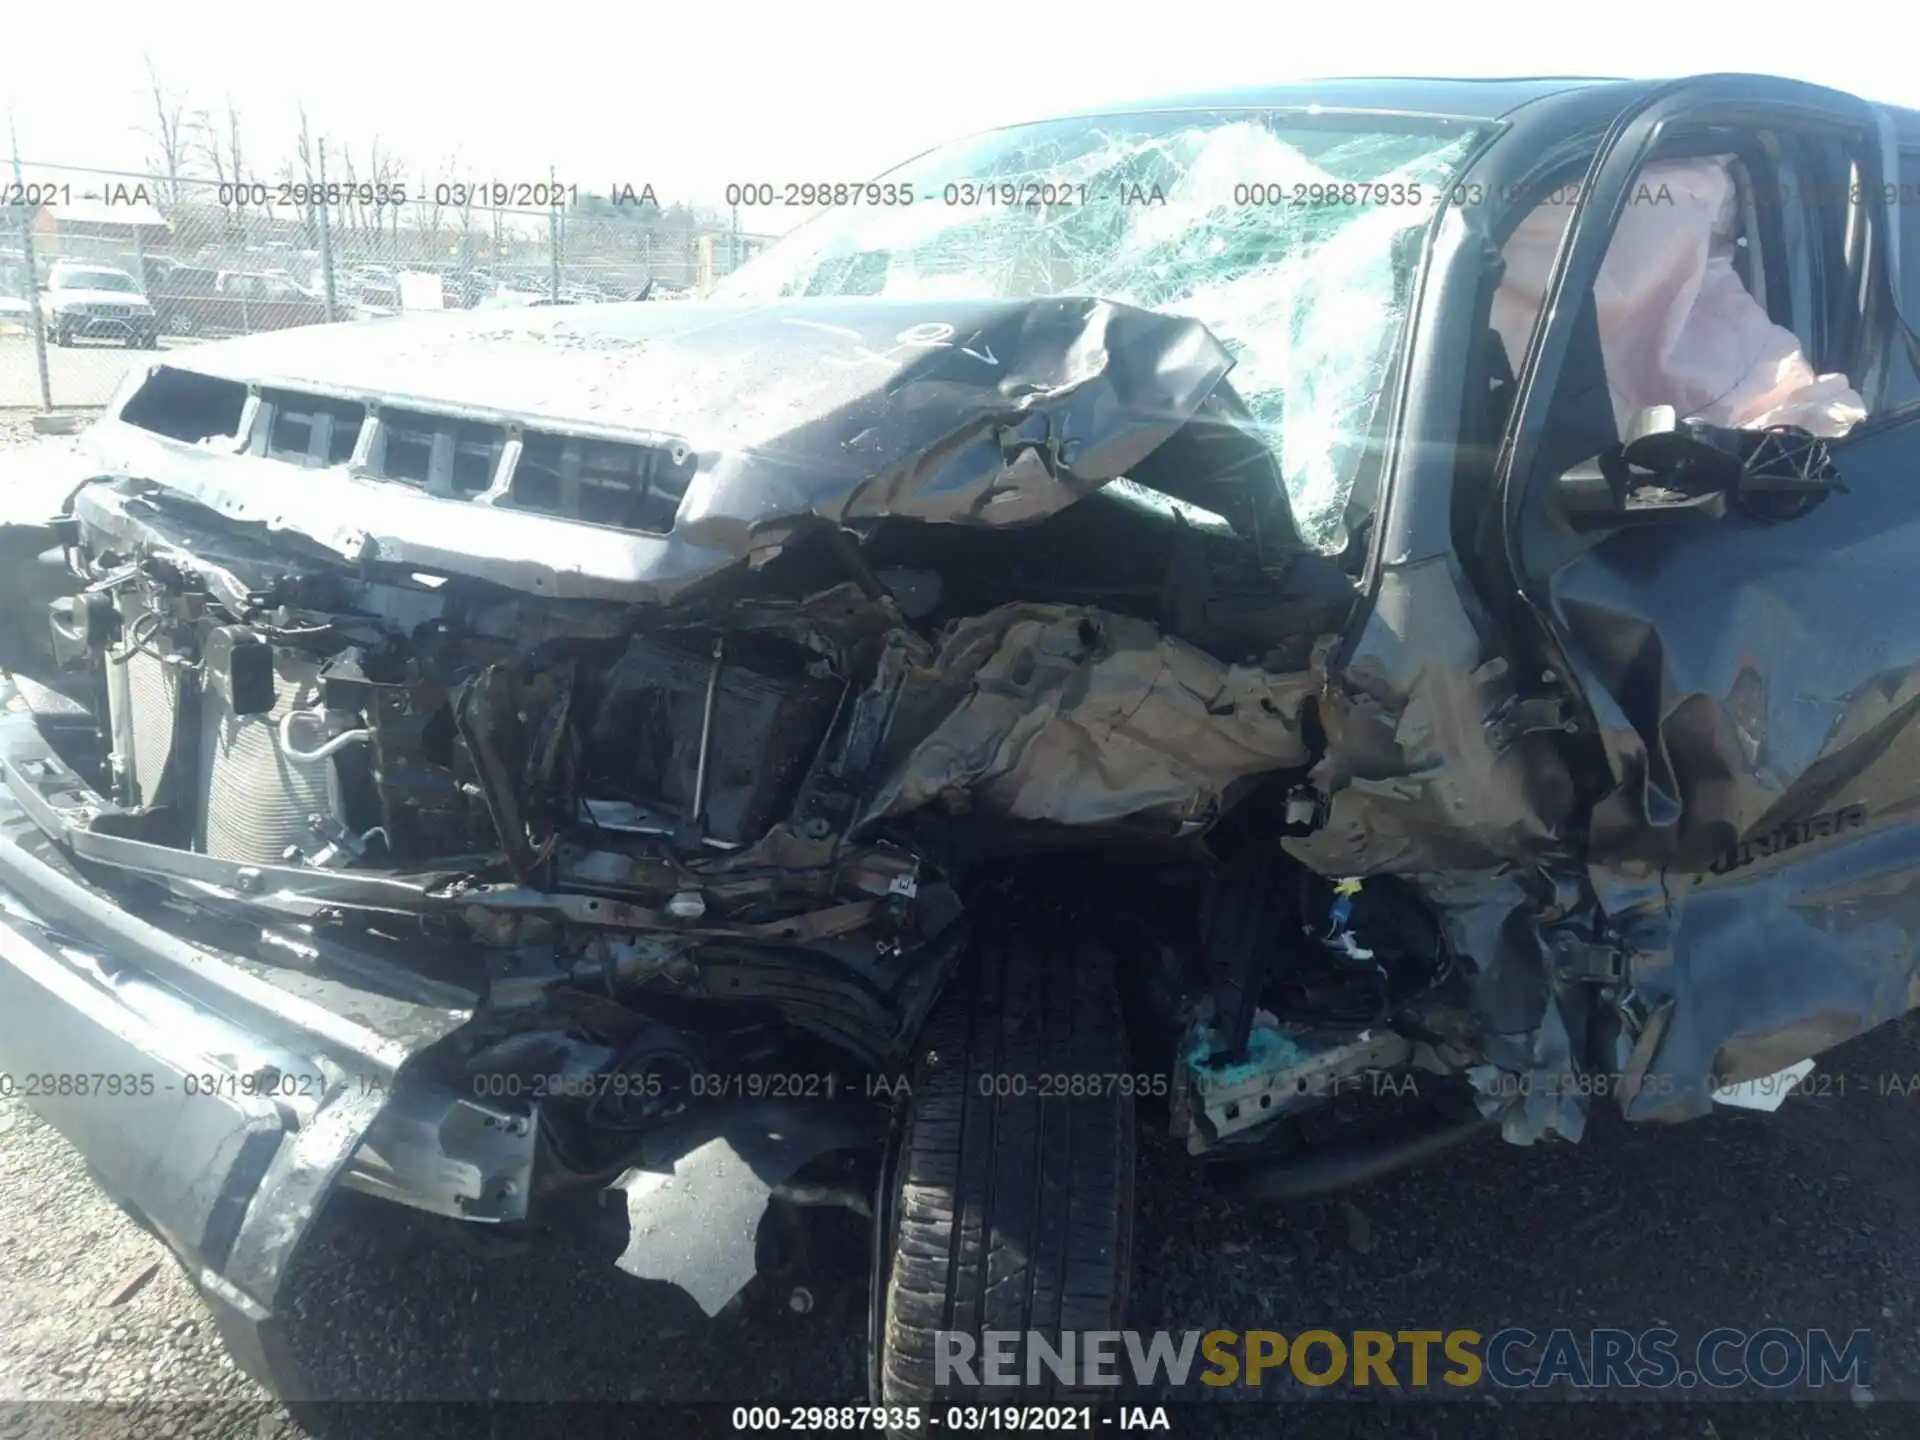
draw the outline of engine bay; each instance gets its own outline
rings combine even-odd
[[[127,478],[85,486],[58,532],[79,591],[53,605],[62,690],[97,721],[52,729],[62,757],[104,803],[67,813],[74,844],[199,903],[224,902],[317,932],[417,934],[451,974],[484,970],[489,1009],[460,1062],[471,1075],[624,1075],[623,1088],[549,1119],[574,1174],[595,1173],[632,1133],[684,1106],[691,1075],[812,1050],[859,1073],[896,1066],[965,941],[968,906],[1016,871],[1089,851],[1203,871],[1217,819],[1306,765],[1312,683],[1299,637],[1334,620],[1352,590],[1329,562],[1262,568],[1259,552],[1222,517],[1129,481],[1037,525],[1002,534],[901,521],[804,533],[774,557],[662,607],[531,597],[467,576],[360,565],[229,522],[164,488]],[[1074,903],[1098,905],[1112,874],[1090,878]],[[1240,660],[1226,664],[1172,631],[1181,628]]]
[[[76,591],[52,605],[58,718],[41,724],[59,759],[8,779],[43,829],[135,905],[189,926],[238,920],[296,953],[380,953],[481,996],[474,1021],[432,1054],[450,1091],[507,1098],[560,1077],[533,1109],[556,1176],[582,1182],[630,1158],[636,1139],[699,1110],[702,1074],[831,1073],[851,1093],[899,1071],[982,911],[1037,894],[1127,955],[1158,997],[1147,1022],[1175,1078],[1174,1121],[1195,1152],[1257,1150],[1277,1121],[1334,1098],[1358,1075],[1414,1062],[1399,1010],[1450,975],[1449,947],[1415,897],[1376,883],[1361,903],[1280,849],[1316,823],[1323,649],[1355,607],[1365,523],[1340,555],[1302,542],[1274,461],[1203,347],[1207,367],[1158,377],[1191,413],[1097,485],[1073,479],[1056,418],[996,434],[977,505],[1013,501],[989,521],[855,499],[762,520],[726,555],[708,548],[710,498],[685,447],[556,440],[551,509],[572,516],[586,485],[673,483],[678,520],[523,515],[513,428],[262,391],[162,369],[126,406],[136,457],[82,482],[52,530]],[[508,559],[492,531],[548,540],[550,528],[606,572],[589,581]],[[1252,926],[1215,923],[1249,876],[1277,898]],[[325,489],[369,513],[311,523]],[[1136,903],[1143,892],[1182,897],[1168,909]]]

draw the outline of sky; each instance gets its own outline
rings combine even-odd
[[[468,8],[347,0],[282,8],[227,0],[90,0],[83,8],[25,4],[6,21],[8,51],[38,59],[0,73],[0,101],[11,109],[21,157],[48,164],[151,169],[149,59],[165,90],[187,109],[239,110],[249,169],[269,179],[292,151],[298,101],[333,150],[378,142],[420,178],[520,182],[555,176],[584,190],[651,183],[662,202],[718,203],[728,182],[860,181],[938,141],[978,129],[1101,105],[1310,76],[1580,74],[1639,76],[1736,69],[1787,75],[1920,107],[1920,79],[1906,44],[1784,43],[1779,29],[1701,0],[1616,0],[1597,11],[1518,3],[1215,3],[1150,9],[1120,0],[981,0],[946,7],[921,0],[814,0],[775,6],[718,2],[637,7],[567,0]]]

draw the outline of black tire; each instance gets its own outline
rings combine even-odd
[[[67,348],[73,346],[73,336],[71,331],[65,324],[54,326],[53,336],[54,342],[57,347]]]
[[[1116,1081],[1131,1071],[1111,956],[1034,907],[984,916],[972,959],[955,977],[927,1022],[898,1154],[893,1166],[891,1265],[880,1320],[879,1399],[890,1405],[973,1398],[998,1402],[1097,1398],[1068,1388],[1042,1367],[1039,1387],[965,1386],[940,1373],[936,1334],[945,1330],[973,1336],[977,1370],[982,1331],[1040,1332],[1057,1350],[1062,1333],[1120,1328],[1130,1278],[1135,1125],[1132,1090]],[[1057,1077],[1086,1076],[1094,1095],[1058,1094]],[[1025,1379],[1025,1340],[1016,1346],[1014,1370]]]

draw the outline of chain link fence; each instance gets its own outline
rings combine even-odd
[[[210,180],[18,161],[0,187],[0,318],[0,409],[89,407],[106,404],[129,368],[150,361],[143,353],[214,338],[337,321],[410,322],[451,311],[622,301],[667,301],[700,295],[773,238],[741,232],[731,220],[627,190],[599,196],[556,181],[513,184],[330,178],[323,155],[313,180]]]

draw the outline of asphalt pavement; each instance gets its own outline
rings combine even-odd
[[[1165,1137],[1149,1135],[1142,1151],[1131,1322],[1142,1329],[1381,1329],[1670,1327],[1693,1339],[1718,1326],[1872,1332],[1870,1384],[1850,1387],[1833,1403],[1743,1398],[1680,1409],[1669,1395],[1487,1396],[1403,1406],[1368,1405],[1290,1384],[1213,1392],[1171,1411],[1175,1435],[1469,1435],[1903,1436],[1920,1433],[1920,1315],[1912,1280],[1920,1254],[1914,1101],[1906,1095],[1920,1052],[1909,1024],[1843,1049],[1821,1073],[1847,1076],[1847,1090],[1791,1098],[1775,1116],[1730,1111],[1671,1130],[1632,1130],[1602,1114],[1582,1145],[1523,1150],[1492,1141],[1336,1201],[1265,1211],[1237,1207],[1202,1187]],[[857,1222],[835,1215],[813,1267],[779,1286],[759,1285],[714,1322],[673,1290],[629,1280],[579,1242],[497,1254],[477,1248],[454,1225],[344,1194],[330,1204],[290,1283],[291,1335],[316,1396],[335,1401],[603,1401],[643,1420],[669,1401],[844,1405],[863,1391],[865,1290]],[[8,1415],[89,1417],[11,1401],[116,1401],[136,1434],[350,1437],[472,1432],[475,1417],[456,1411],[276,1404],[233,1369],[188,1281],[161,1246],[91,1187],[83,1164],[56,1134],[16,1103],[0,1107],[0,1436]]]

